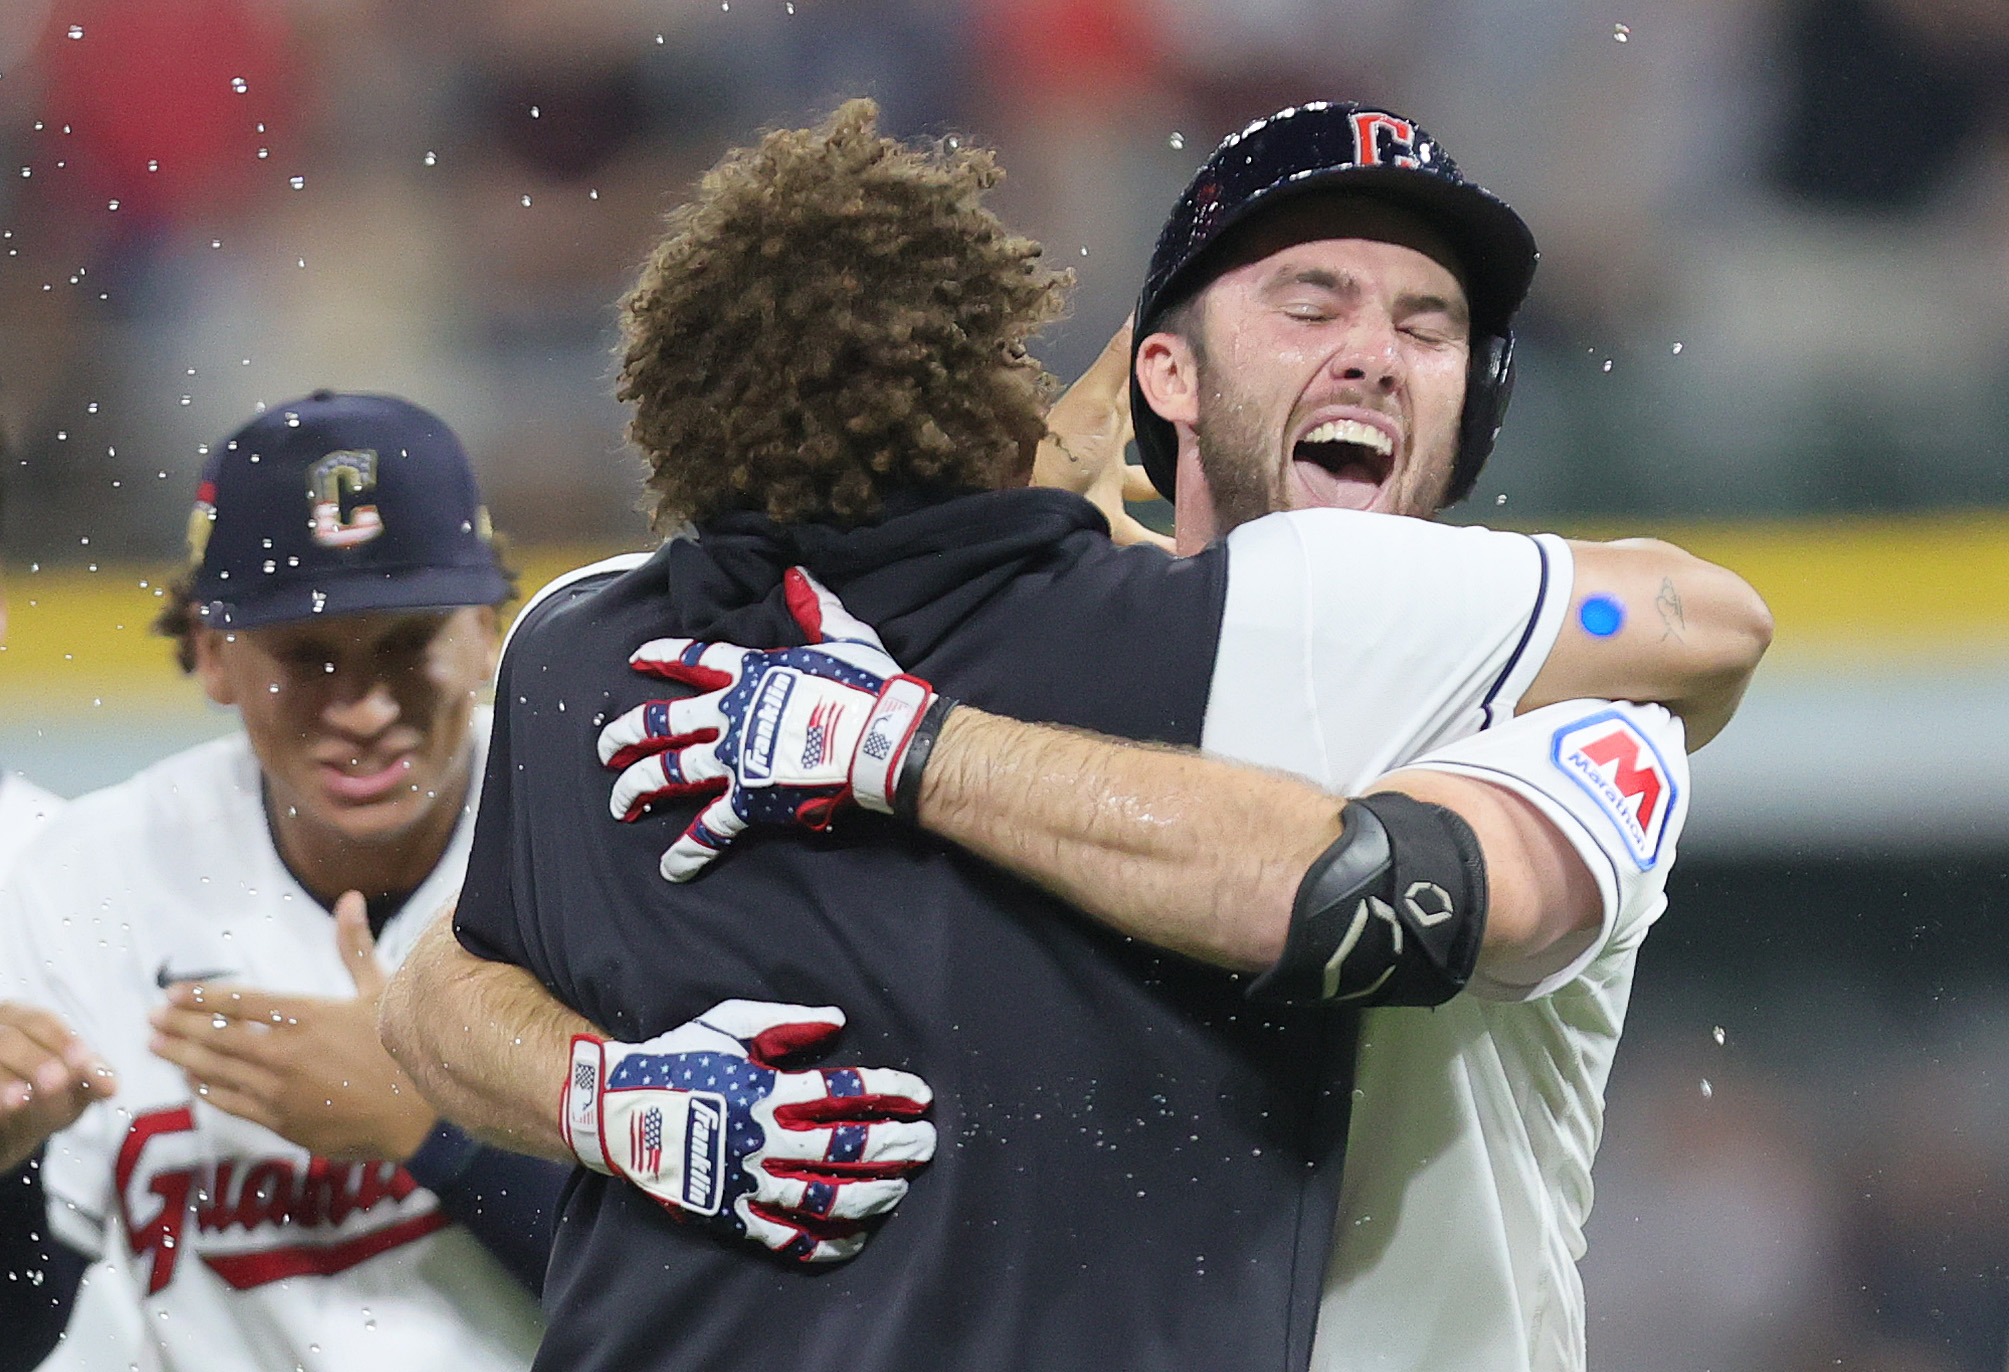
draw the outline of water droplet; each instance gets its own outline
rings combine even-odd
[[[88,413],[96,414],[100,408],[98,402],[88,402],[86,408]]]
[[[183,406],[189,406],[192,402],[192,396],[185,394],[179,397],[179,403]]]
[[[657,45],[665,45],[665,35],[659,32],[655,36],[655,41]]]
[[[1726,1043],[1726,1030],[1719,1025],[1712,1028],[1712,1038],[1717,1045],[1721,1046]]]
[[[1681,354],[1684,348],[1684,344],[1680,342],[1676,342],[1672,344],[1671,351],[1673,355],[1677,355]]]
[[[258,159],[263,160],[269,158],[269,148],[260,147],[257,151],[256,155]]]
[[[1608,359],[1603,362],[1601,370],[1607,374],[1612,370],[1613,362]]]
[[[1504,492],[1496,497],[1495,502],[1496,506],[1504,506],[1507,502],[1508,497]]]
[[[599,193],[597,189],[589,190],[589,199],[598,201]]]
[[[304,188],[304,176],[294,176],[290,178],[289,185],[296,191]]]
[[[786,13],[792,16],[795,12],[795,7],[791,0],[785,5]]]
[[[220,240],[216,239],[212,239],[210,246],[213,249],[218,249],[222,246]]]
[[[108,203],[108,209],[112,211],[117,211],[120,207],[121,202],[117,199],[111,199]]]
[[[422,161],[423,165],[430,167],[436,165],[437,160],[436,153],[429,151],[424,154]]]
[[[525,207],[529,207],[532,203],[532,196],[526,193],[521,196],[521,204]]]
[[[68,38],[75,40],[81,40],[84,36],[85,32],[82,26],[73,24],[68,27],[67,34]]]
[[[1081,257],[1088,257],[1090,251],[1087,246],[1084,246],[1079,249]]]
[[[1620,43],[1625,43],[1629,41],[1630,31],[1629,27],[1621,22],[1614,25],[1613,38]]]
[[[150,172],[156,172],[160,169],[158,160],[150,159],[147,164],[147,170]]]
[[[1182,132],[1174,131],[1169,135],[1168,144],[1174,150],[1182,150],[1185,145],[1185,138]]]
[[[1707,1078],[1701,1080],[1700,1085],[1700,1089],[1701,1093],[1704,1098],[1713,1098],[1713,1087]]]
[[[240,77],[232,78],[231,87],[236,93],[245,93],[248,89],[248,83],[244,78]]]
[[[529,108],[530,117],[534,119],[541,117],[540,107],[532,104]]]

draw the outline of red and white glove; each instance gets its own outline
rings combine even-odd
[[[931,1161],[937,1144],[934,1126],[919,1117],[931,1106],[932,1090],[914,1074],[880,1067],[781,1071],[774,1061],[827,1045],[846,1022],[842,1010],[736,999],[723,1002],[681,1027],[637,1045],[576,1035],[559,1117],[566,1143],[586,1167],[633,1183],[676,1216],[804,1262],[835,1262],[853,1257],[869,1238],[867,1222],[891,1212],[908,1192],[905,1176]]]
[[[940,699],[928,682],[903,673],[874,632],[801,567],[785,573],[785,599],[810,646],[763,650],[683,638],[653,639],[630,656],[631,667],[647,674],[697,687],[704,695],[646,702],[604,727],[597,746],[603,766],[622,769],[609,800],[616,819],[635,821],[660,800],[699,794],[716,795],[663,855],[660,870],[671,881],[689,880],[751,823],[783,824],[822,830],[847,800],[887,814],[894,812],[903,768],[926,757],[912,751],[923,723]]]

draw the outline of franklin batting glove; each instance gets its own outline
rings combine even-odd
[[[622,770],[611,792],[610,809],[615,818],[632,822],[664,799],[704,794],[717,796],[663,855],[660,870],[669,881],[688,881],[751,823],[795,825],[821,831],[848,800],[891,814],[903,780],[917,790],[918,774],[903,778],[903,768],[925,756],[910,751],[923,721],[939,703],[933,726],[953,703],[938,696],[927,682],[903,673],[870,626],[852,616],[836,597],[799,566],[785,573],[785,600],[811,646],[759,650],[683,638],[653,639],[630,656],[637,671],[696,687],[705,694],[677,700],[645,702],[606,726],[598,738],[601,763]]]
[[[845,1024],[841,1009],[730,999],[676,1029],[638,1045],[576,1035],[562,1102],[561,1127],[568,1146],[586,1167],[635,1184],[679,1219],[748,1240],[801,1262],[835,1262],[855,1256],[868,1239],[867,1221],[890,1213],[908,1193],[906,1175],[931,1161],[937,1142],[933,1125],[918,1118],[931,1105],[932,1091],[918,1076],[878,1067],[777,1070],[774,1060],[826,1045]]]

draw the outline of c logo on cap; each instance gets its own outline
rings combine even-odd
[[[375,491],[378,456],[374,449],[331,452],[308,468],[308,493],[312,514],[312,533],[316,543],[330,548],[352,547],[376,538],[383,530],[382,518],[375,504],[355,503]],[[342,501],[345,491],[352,503],[350,517],[343,518]]]
[[[1352,116],[1356,147],[1356,163],[1365,166],[1386,166],[1413,169],[1422,166],[1415,147],[1416,130],[1410,122],[1380,111],[1362,110]]]

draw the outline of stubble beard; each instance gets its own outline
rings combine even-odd
[[[1200,370],[1200,406],[1193,430],[1200,464],[1211,494],[1215,519],[1214,537],[1223,537],[1240,525],[1288,507],[1282,472],[1264,453],[1265,437],[1249,406],[1238,404],[1207,377],[1204,363]]]

